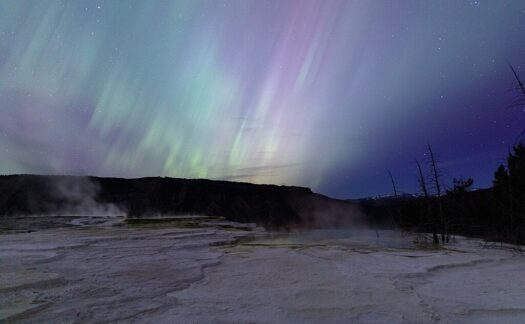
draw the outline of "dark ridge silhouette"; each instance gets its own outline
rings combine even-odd
[[[0,215],[51,215],[111,213],[116,214],[125,214],[131,218],[151,217],[165,215],[198,215],[221,216],[229,220],[241,222],[254,222],[268,228],[289,229],[293,227],[341,226],[358,214],[355,207],[347,202],[330,198],[314,193],[308,188],[287,186],[267,185],[198,179],[185,179],[156,177],[132,179],[63,176],[17,175],[0,176]],[[323,211],[323,218],[318,217]]]

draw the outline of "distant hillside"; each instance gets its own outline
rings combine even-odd
[[[197,179],[160,178],[162,177],[131,179],[63,176],[15,175],[0,176],[0,215],[90,215],[124,214],[130,217],[149,217],[163,215],[203,215],[222,216],[230,220],[244,222],[254,222],[272,228],[309,227],[330,227],[348,224],[357,221],[359,214],[354,205],[348,202],[333,199],[314,193],[308,188],[286,186],[266,185]]]
[[[509,227],[508,220],[501,216],[501,205],[494,195],[493,188],[488,188],[456,193],[448,190],[441,200],[443,212],[450,234],[455,234],[478,237],[496,241],[513,242],[501,229]],[[404,195],[396,198],[392,197],[369,198],[357,199],[348,201],[360,206],[361,211],[374,222],[395,224],[409,231],[424,232],[431,232],[434,225],[431,212],[438,209],[438,198],[433,196],[429,199],[419,196]]]

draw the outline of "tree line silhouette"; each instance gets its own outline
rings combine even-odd
[[[395,223],[405,229],[413,231],[430,233],[433,244],[445,244],[449,242],[452,235],[456,234],[482,237],[490,240],[511,243],[517,245],[525,245],[525,146],[522,139],[525,134],[525,128],[518,136],[507,157],[505,164],[501,164],[494,173],[493,184],[491,188],[479,190],[472,190],[473,179],[454,178],[450,189],[445,189],[442,179],[442,171],[430,144],[427,147],[429,160],[424,164],[415,159],[420,190],[420,195],[417,199],[399,197],[399,192],[391,172],[387,171],[393,188],[394,198],[382,203],[365,203],[365,211],[376,215],[387,214],[391,215]],[[512,107],[520,107],[525,105],[525,87],[514,67],[509,64],[511,70],[516,81],[518,94],[514,99]]]

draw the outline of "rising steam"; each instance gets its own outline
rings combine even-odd
[[[61,177],[52,181],[48,184],[50,190],[51,200],[56,206],[58,201],[58,207],[52,213],[61,216],[121,216],[127,214],[116,205],[109,203],[104,203],[98,202],[96,198],[101,189],[99,184],[86,177]]]

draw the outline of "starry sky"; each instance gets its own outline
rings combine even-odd
[[[426,143],[431,143],[448,182],[453,176],[474,177],[476,188],[489,186],[497,165],[505,160],[506,154],[525,124],[523,108],[512,107],[514,79],[506,62],[512,63],[519,72],[525,69],[525,1],[440,1],[238,0],[234,1],[116,0],[5,0],[0,2],[0,174],[31,173],[135,177],[160,176],[213,179],[307,186],[318,192],[342,198],[390,193],[389,169],[403,192],[417,192],[415,158],[425,161]]]

